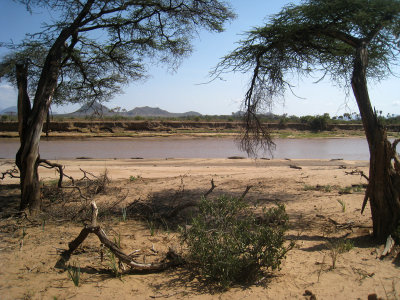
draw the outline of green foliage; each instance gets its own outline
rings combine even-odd
[[[154,236],[156,231],[156,222],[155,222],[152,220],[147,220],[147,222],[151,237],[152,236]]]
[[[122,221],[125,222],[126,222],[127,218],[127,207],[122,207],[121,209],[122,217]]]
[[[114,276],[115,277],[121,277],[121,273],[119,269],[118,263],[116,257],[114,253],[108,249],[107,248],[107,252],[106,252],[110,269],[111,269],[112,273]]]
[[[258,278],[264,268],[274,270],[279,268],[282,260],[287,252],[293,246],[284,247],[285,240],[284,235],[288,225],[288,218],[283,205],[263,210],[262,214],[258,219],[242,199],[222,196],[214,201],[203,198],[199,207],[199,213],[193,218],[191,227],[181,235],[182,242],[186,244],[188,248],[187,259],[198,271],[202,278],[215,283],[220,287],[227,288],[236,283],[248,282]]]
[[[338,255],[343,253],[348,252],[354,248],[354,244],[351,240],[345,239],[340,239],[328,242],[328,247],[330,251],[330,255],[332,260],[332,264],[331,268],[334,269],[336,268],[336,263]]]
[[[281,128],[285,128],[288,122],[288,117],[287,119],[286,115],[283,115],[279,120],[279,127]]]
[[[332,190],[332,186],[330,185],[320,185],[318,184],[314,186],[312,185],[305,185],[303,189],[306,191],[316,191],[331,192]]]
[[[68,266],[68,270],[67,268],[69,278],[70,278],[76,287],[78,287],[80,283],[80,275],[81,273],[79,265],[75,265],[77,264],[75,262],[72,266]]]
[[[339,194],[349,194],[363,192],[363,191],[365,188],[365,186],[363,185],[350,185],[352,186],[348,186],[341,188],[339,188]]]
[[[300,122],[306,124],[308,124],[312,130],[317,131],[323,131],[328,129],[328,126],[331,122],[332,121],[328,113],[323,114],[325,115],[310,116],[310,115],[300,117]]]
[[[130,182],[131,181],[132,182],[140,179],[141,177],[142,176],[138,175],[136,177],[132,175],[129,177]]]
[[[339,190],[339,194],[351,194],[352,192],[352,187],[350,186],[346,186],[348,187],[340,188]]]
[[[337,202],[341,205],[342,209],[342,212],[345,212],[346,210],[346,204],[343,200],[339,199],[337,199]]]
[[[114,243],[118,248],[121,248],[121,235],[118,231],[117,236],[115,236],[113,237]]]
[[[220,0],[194,1],[164,1],[160,0],[139,2],[135,1],[122,1],[100,0],[93,1],[59,0],[17,0],[30,11],[46,14],[50,12],[56,18],[47,18],[51,21],[36,34],[29,32],[20,44],[1,43],[0,46],[9,48],[11,52],[5,56],[0,65],[0,76],[15,84],[15,64],[25,62],[29,65],[29,94],[33,96],[38,85],[39,79],[42,73],[42,69],[52,64],[60,78],[54,92],[50,97],[56,105],[62,103],[91,102],[98,100],[107,100],[119,93],[122,87],[130,81],[140,80],[147,77],[147,69],[151,62],[163,62],[173,69],[192,51],[191,41],[197,31],[203,29],[215,32],[221,32],[225,23],[235,17],[229,6]],[[54,52],[61,56],[56,58]]]
[[[398,38],[400,30],[400,0],[303,0],[298,5],[290,4],[282,8],[280,12],[270,17],[266,23],[247,32],[237,48],[223,58],[213,71],[213,75],[217,78],[229,71],[252,74],[249,81],[249,87],[244,98],[246,131],[242,141],[243,149],[251,153],[256,147],[266,145],[259,141],[268,141],[269,136],[258,121],[257,113],[267,107],[272,107],[274,99],[279,99],[294,85],[289,81],[306,76],[323,74],[321,80],[328,77],[339,86],[349,90],[356,64],[362,64],[366,71],[362,73],[364,89],[368,78],[380,80],[392,74],[391,66],[398,64]],[[328,120],[324,115],[314,119],[311,124],[315,130],[326,130]],[[363,100],[358,104],[367,107],[371,106],[368,96],[360,96]],[[368,57],[359,60],[361,51]],[[362,91],[354,92],[357,97]],[[362,114],[365,119],[369,114]]]

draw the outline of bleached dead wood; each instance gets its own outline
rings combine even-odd
[[[393,238],[389,235],[386,242],[385,247],[381,255],[381,259],[389,254],[390,254],[393,249],[395,245],[395,242]]]

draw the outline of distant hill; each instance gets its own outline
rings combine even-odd
[[[66,115],[73,116],[90,116],[92,115],[97,116],[95,115],[104,116],[109,116],[114,114],[110,109],[103,105],[97,102],[95,102],[91,104],[85,104],[80,108],[78,110]]]
[[[134,117],[138,116],[145,117],[173,117],[196,116],[201,116],[201,114],[197,112],[191,111],[183,113],[172,113],[157,107],[151,107],[147,106],[141,107],[137,107],[129,111],[122,111],[116,112],[99,103],[96,102],[91,105],[87,104],[84,105],[76,111],[66,115],[71,116],[89,116],[93,115],[106,116],[120,115],[121,116]]]
[[[157,107],[155,108],[147,106],[143,107],[137,107],[125,113],[129,116],[156,117],[169,117],[190,116],[201,116],[201,114],[197,112],[191,111],[183,113],[171,113],[165,110],[163,110]]]
[[[0,111],[0,115],[16,115],[18,110],[17,111],[17,106],[13,106],[6,108]]]

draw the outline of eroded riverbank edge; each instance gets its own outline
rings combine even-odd
[[[153,137],[180,137],[184,138],[203,137],[227,137],[238,136],[242,130],[242,124],[239,122],[206,122],[184,121],[161,121],[157,120],[147,121],[70,121],[56,121],[44,126],[42,137],[48,135],[49,138],[96,138],[109,137],[118,138]],[[364,136],[363,126],[360,124],[329,124],[326,131],[313,131],[308,124],[298,123],[290,123],[284,124],[272,123],[264,124],[271,131],[271,135],[275,138],[292,138],[345,137],[360,137]],[[4,121],[0,123],[0,137],[7,138],[13,138],[18,137],[18,123],[14,121]],[[400,126],[394,125],[388,127],[389,135],[395,137],[400,137]]]

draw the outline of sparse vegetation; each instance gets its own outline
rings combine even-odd
[[[76,287],[78,287],[80,283],[80,277],[81,273],[80,266],[75,263],[72,266],[70,265],[67,270],[69,278],[70,278]]]
[[[190,228],[182,232],[182,241],[187,247],[187,259],[202,278],[224,289],[229,287],[236,283],[242,283],[258,279],[264,269],[278,270],[282,260],[293,245],[284,246],[285,240],[284,235],[288,225],[288,218],[283,205],[264,210],[258,219],[242,199],[220,195],[215,201],[203,198],[199,207],[199,213],[194,217]]]
[[[341,188],[339,188],[339,194],[346,194],[359,193],[364,191],[365,187],[364,185],[350,185],[352,186],[348,186]]]
[[[155,235],[156,227],[155,227],[156,225],[154,221],[152,220],[147,220],[147,222],[149,230],[151,236],[154,236]]]
[[[348,239],[340,239],[336,240],[333,240],[328,242],[328,247],[329,249],[332,262],[331,269],[335,269],[338,255],[349,251],[354,248],[354,245],[352,241]]]
[[[333,187],[330,185],[320,185],[318,184],[314,186],[312,185],[305,185],[304,188],[305,191],[318,191],[327,192],[331,192]]]
[[[136,177],[131,175],[129,178],[130,181],[135,181],[140,179],[141,177],[142,176],[138,175]]]
[[[121,209],[122,215],[122,221],[125,222],[126,222],[127,218],[127,209],[126,207],[122,207]]]
[[[375,290],[386,299],[383,286],[391,299],[392,279],[399,291],[396,251],[384,260],[375,259],[380,253],[376,244],[371,242],[369,235],[369,216],[351,216],[363,200],[363,194],[339,196],[337,182],[343,178],[347,180],[344,187],[359,185],[359,178],[346,176],[344,171],[338,171],[323,178],[326,168],[304,168],[304,181],[314,188],[317,183],[332,186],[332,194],[321,191],[302,192],[304,185],[287,173],[287,162],[282,162],[267,174],[249,162],[246,168],[232,167],[232,176],[226,176],[226,170],[212,171],[216,187],[209,196],[211,201],[225,193],[232,193],[239,197],[247,184],[257,184],[245,198],[249,212],[256,220],[256,226],[267,223],[261,211],[263,206],[272,206],[277,201],[286,205],[286,210],[291,216],[290,229],[284,235],[296,240],[296,246],[287,255],[288,259],[281,262],[282,272],[275,271],[270,273],[271,268],[261,267],[256,279],[251,278],[244,284],[233,282],[229,285],[235,287],[221,297],[242,298],[265,298],[266,293],[288,298],[299,297],[304,293],[304,286],[315,294],[318,299],[333,298],[362,298]],[[60,267],[55,265],[56,260],[63,258],[60,254],[78,234],[84,224],[90,226],[91,213],[86,201],[80,199],[77,189],[60,189],[66,194],[63,201],[51,202],[45,199],[43,213],[36,219],[14,214],[12,202],[17,203],[18,185],[7,182],[1,182],[0,196],[8,199],[0,220],[2,241],[0,256],[11,270],[21,270],[21,272],[3,272],[4,282],[21,282],[21,289],[10,289],[5,284],[3,290],[11,299],[24,299],[24,293],[30,289],[34,295],[30,298],[51,299],[56,295],[59,300],[72,296],[83,299],[89,295],[100,298],[122,298],[129,293],[139,299],[151,295],[158,299],[167,298],[197,297],[199,291],[206,297],[214,297],[224,286],[203,276],[199,267],[192,263],[169,271],[150,274],[132,269],[115,255],[115,259],[109,256],[107,249],[92,233]],[[159,171],[151,164],[141,170],[147,179],[130,182],[128,176],[140,174],[127,168],[121,173],[109,161],[110,177],[115,178],[106,189],[106,194],[101,193],[93,196],[89,201],[95,200],[99,209],[98,223],[112,243],[123,246],[121,251],[139,263],[151,264],[165,257],[171,247],[178,254],[188,254],[186,244],[180,247],[176,226],[187,224],[187,232],[191,230],[189,220],[199,212],[198,206],[200,198],[209,188],[209,165],[203,165],[205,175],[180,177],[157,177]],[[75,166],[90,170],[91,161],[73,161],[64,170],[66,174],[80,179],[82,175]],[[72,268],[74,262],[80,269],[80,282],[77,288],[68,273],[68,264]],[[54,180],[50,186],[46,180],[52,178],[54,171],[45,171],[43,184],[57,191]],[[197,205],[171,215],[174,208],[191,201]],[[350,246],[340,251],[330,250],[339,239]],[[346,214],[342,214],[337,198],[346,201]],[[150,235],[147,220],[153,220],[155,224],[154,236]],[[343,289],[332,289],[331,279],[333,275]],[[299,286],[291,285],[293,278],[302,278],[305,282]],[[102,164],[91,169],[96,176],[104,170]],[[332,256],[336,253],[335,270],[332,270]],[[25,234],[23,249],[19,251],[19,243]],[[127,221],[122,223],[124,206],[127,214]],[[353,240],[356,248],[345,253],[350,248]],[[170,165],[172,170],[178,164],[174,162]],[[47,220],[43,233],[43,220]],[[320,177],[321,182],[311,180]],[[115,165],[120,166],[121,161],[117,161]],[[85,194],[83,182],[81,188]]]
[[[363,192],[366,187],[365,185],[359,184],[352,185],[344,187],[342,187],[335,185],[319,185],[321,184],[313,185],[305,184],[303,188],[304,191],[314,191],[331,192],[334,190],[338,191],[339,194],[346,194],[359,193]]]
[[[337,199],[337,202],[341,205],[342,211],[343,212],[347,211],[346,210],[346,204],[343,200],[339,199]]]
[[[108,249],[107,248],[106,252],[108,260],[108,263],[112,273],[114,277],[121,277],[122,274],[121,274],[115,254]]]

